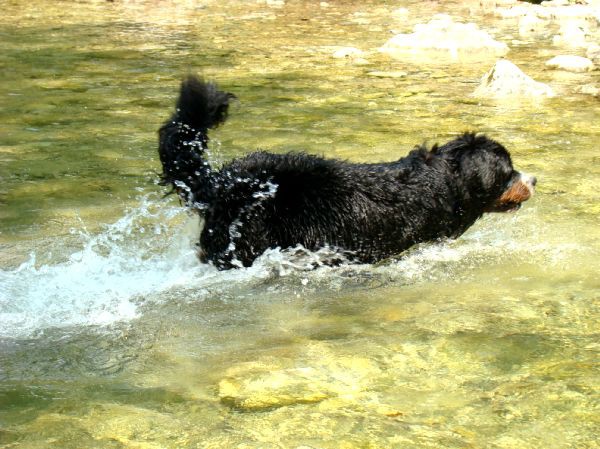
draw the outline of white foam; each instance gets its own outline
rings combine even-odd
[[[139,301],[146,295],[190,282],[192,278],[211,268],[199,265],[194,253],[194,231],[189,229],[197,219],[184,217],[182,210],[168,207],[157,208],[151,200],[144,199],[139,207],[131,210],[122,218],[109,226],[99,235],[90,235],[83,229],[72,231],[80,234],[84,244],[81,249],[67,256],[67,260],[51,264],[36,264],[37,254],[32,254],[29,260],[14,270],[0,270],[0,333],[0,337],[17,337],[29,335],[46,328],[85,325],[104,325],[137,317]],[[176,227],[175,232],[169,231],[170,224]]]

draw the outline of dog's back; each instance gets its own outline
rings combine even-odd
[[[326,246],[337,248],[348,260],[371,262],[399,253],[419,241],[451,235],[455,227],[454,221],[456,217],[454,207],[458,199],[446,164],[429,164],[418,151],[400,161],[384,164],[357,164],[300,153],[275,154],[263,152],[256,152],[225,165],[221,171],[222,181],[212,206],[205,211],[205,227],[201,235],[200,243],[204,260],[226,269],[232,264],[251,265],[255,258],[269,248],[286,248],[301,245],[307,249],[314,250]]]

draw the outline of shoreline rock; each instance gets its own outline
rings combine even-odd
[[[440,14],[433,17],[429,23],[415,25],[412,33],[398,34],[391,38],[378,51],[388,54],[392,57],[401,59],[408,55],[425,55],[433,53],[434,56],[445,55],[453,59],[457,59],[461,56],[473,58],[504,56],[509,50],[508,46],[504,43],[496,40],[488,33],[473,23],[464,23],[456,22],[448,15]]]
[[[560,69],[572,72],[585,72],[593,70],[594,66],[593,62],[589,59],[584,57],[571,55],[559,55],[554,57],[546,62],[546,66],[553,68]]]
[[[519,35],[524,36],[528,36],[532,34],[543,32],[547,26],[547,22],[541,19],[536,15],[532,13],[528,13],[519,19],[518,30],[519,28]]]
[[[505,7],[498,7],[494,10],[494,14],[498,17],[506,19],[522,17],[528,15],[534,15],[539,18],[544,20],[557,22],[579,20],[600,22],[600,5],[569,4],[564,2],[545,1],[540,4],[535,4],[523,2],[519,2],[518,4]]]
[[[577,21],[568,21],[561,24],[559,33],[553,37],[553,44],[559,46],[563,46],[575,48],[586,48],[589,44],[587,38],[591,35],[587,24]]]
[[[598,44],[591,44],[587,49],[586,54],[587,58],[588,58],[594,62],[599,63],[600,63],[600,45]]]
[[[529,97],[531,98],[542,97],[554,97],[556,95],[552,88],[547,85],[534,80],[523,72],[513,63],[504,59],[500,59],[482,78],[480,84],[474,92],[473,96],[481,98]]]
[[[600,85],[588,84],[581,86],[577,89],[576,90],[577,93],[585,94],[586,95],[590,95],[594,97],[600,98]]]

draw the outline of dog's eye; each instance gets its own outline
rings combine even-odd
[[[512,170],[509,174],[508,172],[506,179],[507,179],[506,184],[508,188],[510,186],[519,180],[521,175],[518,171]]]

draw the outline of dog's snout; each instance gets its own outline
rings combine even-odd
[[[536,177],[525,173],[521,173],[521,182],[522,182],[533,192],[534,188],[536,185],[538,181]]]

